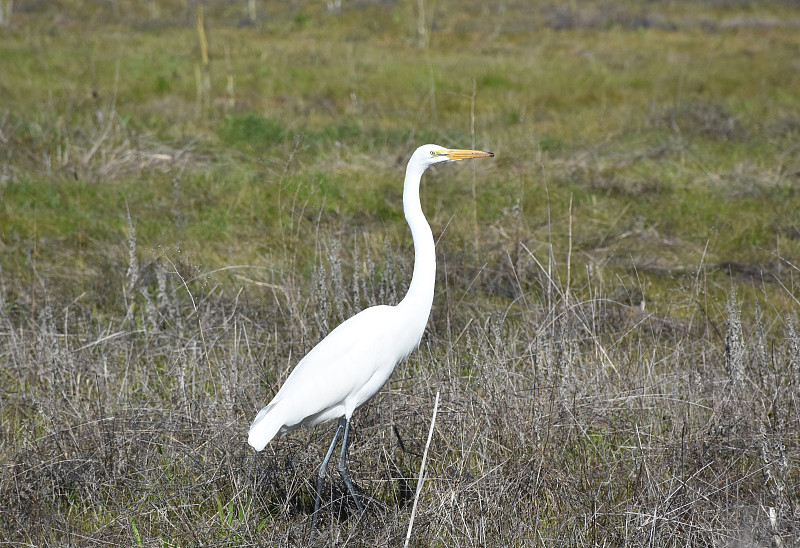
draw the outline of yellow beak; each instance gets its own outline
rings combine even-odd
[[[459,160],[484,157],[494,157],[494,153],[474,150],[446,149],[440,153],[452,160]]]

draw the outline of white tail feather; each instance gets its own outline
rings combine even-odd
[[[274,410],[274,405],[268,405],[259,412],[253,422],[249,430],[248,443],[257,451],[261,451],[275,436],[283,426],[282,421],[276,413],[269,413]]]

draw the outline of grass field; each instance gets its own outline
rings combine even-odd
[[[58,0],[10,3],[0,30],[0,545],[26,546],[295,546],[309,543],[314,476],[335,424],[294,432],[257,454],[245,443],[249,423],[304,354],[340,321],[366,306],[401,299],[411,275],[413,250],[402,212],[402,170],[414,147],[427,142],[495,151],[495,159],[429,171],[420,194],[437,242],[438,281],[428,333],[376,398],[354,416],[350,471],[368,506],[360,516],[335,472],[328,477],[315,545],[396,546],[404,544],[437,393],[440,399],[409,544],[415,546],[513,546],[786,547],[800,545],[800,13],[796,2],[473,2],[408,0],[349,2]]]

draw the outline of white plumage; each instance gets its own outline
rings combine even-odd
[[[261,451],[276,434],[285,434],[303,425],[314,425],[344,416],[349,420],[354,411],[374,395],[388,379],[397,363],[407,356],[420,341],[424,327],[404,325],[403,319],[397,307],[377,306],[366,309],[341,324],[312,349],[297,365],[268,406],[262,409],[256,417],[250,430],[248,442],[257,450]],[[400,345],[399,337],[405,339]]]
[[[408,292],[401,302],[394,306],[380,305],[363,310],[334,329],[299,362],[270,403],[258,413],[249,430],[248,443],[258,451],[262,450],[276,434],[285,434],[303,425],[313,425],[339,418],[339,425],[318,474],[314,520],[320,503],[320,491],[327,466],[340,432],[344,430],[341,456],[337,467],[359,509],[363,509],[350,480],[346,465],[347,437],[353,412],[375,395],[388,379],[397,363],[406,357],[418,346],[427,323],[433,299],[436,268],[434,242],[431,230],[422,211],[419,196],[420,179],[425,170],[433,164],[494,155],[487,152],[451,149],[429,144],[418,148],[410,158],[406,171],[403,196],[404,213],[412,234],[415,253],[414,269]]]

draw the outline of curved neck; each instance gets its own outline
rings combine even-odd
[[[406,172],[404,185],[403,200],[404,213],[412,234],[415,256],[413,274],[407,294],[397,306],[405,308],[410,307],[418,311],[425,311],[424,318],[418,318],[425,321],[420,328],[424,329],[432,304],[434,292],[436,263],[435,246],[431,229],[422,211],[419,194],[420,181],[425,168],[414,167],[410,163]]]

